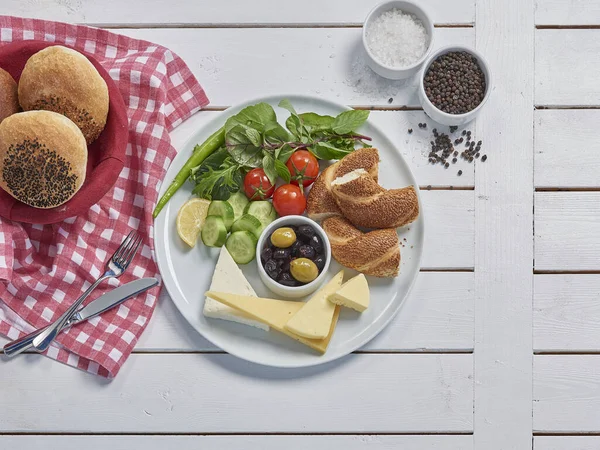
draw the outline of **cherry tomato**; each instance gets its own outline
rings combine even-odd
[[[306,199],[302,190],[298,186],[290,184],[286,184],[277,188],[273,196],[273,205],[275,209],[280,216],[293,215],[301,215],[304,211],[306,207]]]
[[[244,190],[247,197],[251,200],[263,200],[271,197],[275,189],[275,185],[271,184],[267,176],[262,168],[255,168],[247,173],[244,179]]]
[[[301,185],[305,188],[311,185],[315,180],[319,172],[319,166],[316,157],[306,150],[300,150],[293,153],[287,161],[286,165],[291,175],[291,183],[295,185]]]

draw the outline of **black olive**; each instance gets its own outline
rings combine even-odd
[[[315,250],[312,246],[308,245],[302,245],[299,249],[298,253],[299,253],[298,257],[307,258],[312,260],[314,259],[316,255],[316,251]]]
[[[273,259],[290,259],[291,255],[291,250],[288,248],[284,249],[276,249],[273,253]]]
[[[322,253],[323,251],[323,243],[322,238],[317,235],[313,235],[309,243],[309,245],[313,247],[317,253]]]
[[[274,259],[270,259],[264,264],[264,268],[268,276],[276,280],[281,270],[280,269],[278,264]]]
[[[291,259],[285,259],[281,260],[278,260],[278,263],[280,268],[282,272],[289,272],[290,267]]]
[[[314,262],[316,265],[319,271],[321,271],[323,270],[325,265],[326,259],[324,255],[318,255],[314,260]]]
[[[315,236],[315,231],[313,227],[309,225],[302,225],[298,227],[298,231],[296,232],[297,238],[304,242],[305,243],[309,243],[312,237]]]
[[[299,286],[300,284],[298,281],[293,278],[289,272],[282,272],[280,276],[279,276],[277,280],[280,284],[291,287]]]
[[[263,249],[261,253],[261,261],[263,264],[263,266],[266,262],[267,261],[272,258],[273,251],[271,248],[267,247]]]
[[[298,239],[290,248],[292,257],[298,257],[299,253],[299,249],[302,245],[302,241],[301,243]]]

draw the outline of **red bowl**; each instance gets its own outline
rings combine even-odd
[[[77,216],[85,212],[102,198],[112,188],[124,166],[126,148],[128,140],[128,121],[126,107],[118,87],[104,68],[90,55],[80,51],[91,61],[107,84],[109,92],[109,109],[106,126],[100,135],[88,148],[88,160],[85,182],[74,197],[59,207],[48,209],[38,209],[25,204],[15,199],[0,188],[0,216],[14,221],[38,224],[48,224],[62,221],[67,218]],[[0,67],[10,73],[17,82],[29,57],[46,47],[58,44],[41,41],[20,41],[0,46]]]

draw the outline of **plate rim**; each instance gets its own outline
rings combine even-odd
[[[191,327],[212,345],[231,355],[251,363],[269,367],[284,369],[292,369],[318,366],[329,363],[349,355],[364,346],[385,329],[401,310],[413,289],[420,272],[421,264],[424,251],[426,230],[424,212],[419,185],[408,163],[395,144],[393,148],[406,165],[414,186],[420,206],[419,210],[422,241],[420,252],[418,253],[417,270],[402,298],[388,316],[382,320],[378,328],[359,339],[358,343],[350,346],[348,351],[328,357],[326,353],[313,360],[305,360],[301,362],[276,364],[254,359],[234,349],[227,348],[206,335],[197,327],[180,306],[176,298],[178,294],[176,287],[170,288],[169,283],[175,283],[174,278],[168,269],[164,274],[160,265],[169,266],[168,261],[162,261],[157,243],[163,236],[158,234],[160,228],[164,228],[163,233],[167,232],[166,215],[161,219],[166,225],[159,227],[157,223],[159,218],[155,219],[153,229],[154,250],[157,266],[162,278],[163,284],[169,295],[170,299]],[[286,98],[301,98],[307,101],[315,101],[329,104],[342,110],[350,110],[354,109],[326,97],[320,97],[298,93],[288,93],[256,97],[230,106],[225,110],[194,131],[192,136],[186,140],[180,149],[192,147],[196,144],[194,136],[204,129],[209,129],[214,123],[218,122],[231,110],[245,107],[261,102],[274,103]],[[380,127],[369,121],[369,125],[391,142],[394,143]],[[158,200],[170,184],[163,179],[160,186]],[[175,160],[177,155],[166,170],[165,178]]]

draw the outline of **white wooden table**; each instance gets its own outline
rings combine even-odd
[[[372,118],[397,141],[422,186],[433,186],[422,193],[427,215],[428,239],[417,287],[391,325],[362,350],[326,367],[291,371],[269,369],[245,363],[214,348],[193,331],[180,316],[165,294],[137,349],[115,380],[107,382],[33,354],[0,365],[0,449],[58,448],[63,449],[307,449],[482,449],[591,450],[600,448],[600,141],[596,130],[600,119],[600,2],[592,0],[482,0],[423,0],[436,19],[436,46],[462,42],[478,49],[489,59],[495,80],[493,96],[472,129],[489,156],[488,162],[465,167],[463,176],[429,165],[422,155],[430,139],[415,126],[425,119],[413,89],[361,73],[358,52],[361,22],[377,0],[224,0],[220,1],[162,0],[0,0],[0,13],[91,24],[168,46],[184,58],[204,86],[212,102],[210,110],[199,113],[172,133],[176,145],[184,142],[194,129],[231,104],[262,95],[293,92],[321,95],[350,105],[373,106]]]

